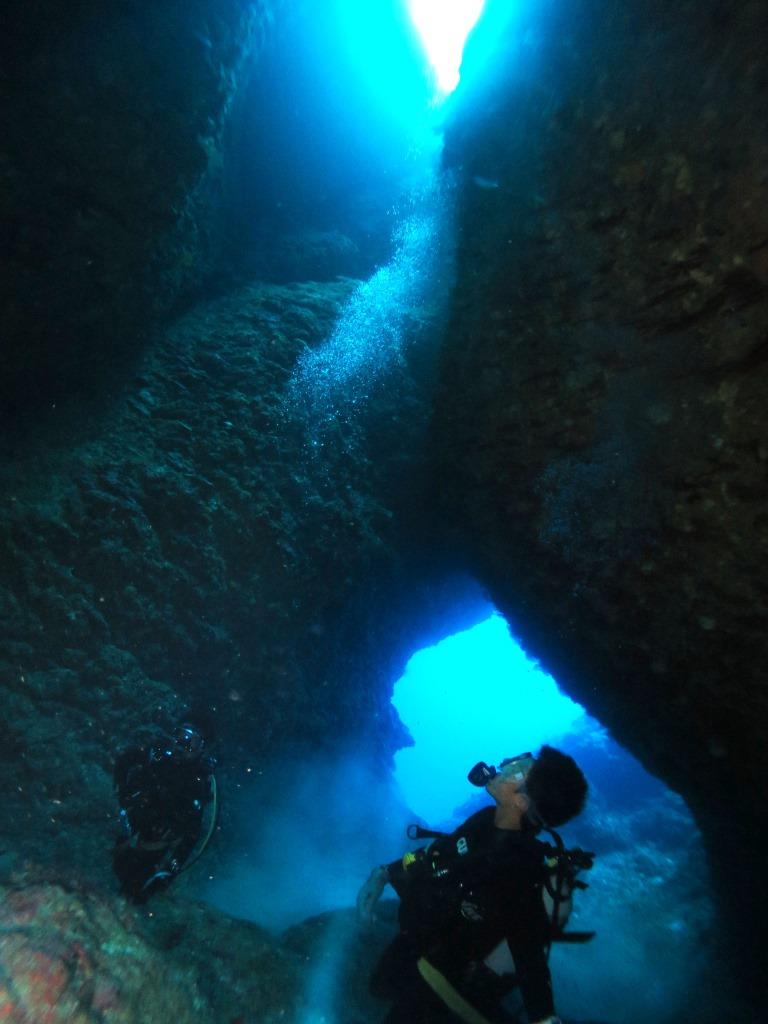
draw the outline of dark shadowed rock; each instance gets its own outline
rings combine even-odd
[[[251,3],[244,0],[162,0],[149,6],[114,2],[66,5],[42,2],[9,4],[7,32],[3,34],[0,160],[0,223],[3,237],[4,271],[0,294],[0,421],[4,425],[26,412],[36,417],[53,403],[61,404],[75,392],[87,393],[114,368],[116,359],[130,359],[148,326],[211,275],[220,247],[216,217],[221,174],[218,144],[243,63],[257,54],[279,0]]]
[[[448,155],[462,182],[458,280],[434,432],[454,543],[472,551],[477,570],[531,651],[647,765],[685,795],[705,834],[734,921],[763,932],[767,902],[755,844],[768,828],[763,795],[768,774],[765,623],[768,609],[766,519],[768,340],[768,221],[766,210],[768,151],[765,4],[597,4],[539,4],[504,34],[489,64],[480,66],[484,37],[501,5],[491,5],[470,47],[448,137]],[[495,189],[478,188],[477,176],[499,183]]]
[[[46,448],[27,452],[1,470],[7,501],[2,518],[0,595],[5,741],[0,747],[0,775],[7,780],[0,816],[26,856],[90,867],[106,884],[115,808],[110,769],[117,751],[132,742],[148,740],[175,720],[186,700],[216,706],[226,774],[293,743],[333,746],[349,734],[384,753],[393,736],[402,736],[385,690],[373,681],[389,677],[426,612],[418,584],[390,611],[391,575],[400,571],[394,535],[400,528],[394,511],[406,472],[399,442],[411,437],[426,415],[405,363],[383,428],[377,428],[379,458],[370,458],[366,431],[359,421],[332,418],[318,453],[303,418],[308,397],[288,403],[287,387],[296,358],[326,338],[355,281],[320,284],[252,286],[189,313],[146,356],[134,381],[116,398],[91,441],[70,422]],[[379,651],[382,629],[398,638]],[[93,842],[106,852],[93,860]]]

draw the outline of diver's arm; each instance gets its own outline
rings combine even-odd
[[[408,851],[402,858],[385,865],[374,868],[358,894],[357,901],[358,913],[367,918],[373,918],[373,909],[387,883],[391,885],[398,896],[402,897],[407,887],[414,879],[431,873],[432,866],[428,859],[429,846],[412,851]]]
[[[375,907],[389,879],[387,867],[382,865],[374,868],[358,893],[356,901],[357,913],[361,919],[373,921]]]

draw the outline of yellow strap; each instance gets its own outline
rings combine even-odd
[[[461,995],[435,967],[422,957],[417,963],[417,967],[422,978],[449,1009],[468,1024],[490,1024],[487,1018],[483,1016],[469,1003]]]

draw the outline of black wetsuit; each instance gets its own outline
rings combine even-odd
[[[506,939],[514,961],[515,976],[530,1020],[536,1021],[554,1013],[550,975],[546,953],[549,937],[549,923],[540,892],[544,876],[544,846],[531,832],[497,829],[494,824],[494,807],[488,807],[472,816],[453,833],[435,840],[429,847],[388,866],[388,878],[400,897],[400,934],[383,954],[372,980],[372,992],[395,1003],[386,1019],[389,1024],[429,1024],[459,1019],[446,1005],[444,981],[489,1021],[507,1020],[500,1003],[505,986],[482,964],[485,957]],[[440,999],[434,992],[435,977],[442,992]]]
[[[206,757],[187,760],[177,754],[170,743],[151,748],[139,747],[130,748],[119,755],[115,764],[114,776],[125,834],[116,844],[113,856],[113,865],[124,893],[135,900],[142,900],[158,889],[168,885],[201,838],[204,814],[213,794],[213,760]]]

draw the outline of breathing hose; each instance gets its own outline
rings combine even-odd
[[[212,810],[211,821],[208,831],[202,844],[194,856],[183,865],[178,872],[178,875],[189,869],[199,858],[206,848],[211,838],[216,825],[218,814],[218,802],[217,785],[215,776],[211,775]]]

